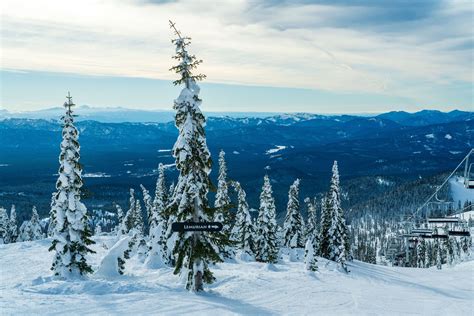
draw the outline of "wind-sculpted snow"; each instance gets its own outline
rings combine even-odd
[[[217,281],[201,294],[188,293],[170,268],[146,269],[144,265],[132,259],[126,262],[125,275],[110,277],[91,275],[89,279],[66,282],[51,278],[50,264],[53,254],[47,251],[50,240],[38,241],[0,245],[0,310],[2,315],[52,315],[77,314],[86,315],[135,314],[183,315],[191,313],[197,315],[368,315],[472,315],[474,296],[474,261],[465,262],[453,267],[443,267],[444,270],[385,267],[356,262],[349,263],[350,274],[341,273],[337,265],[318,257],[319,272],[310,273],[305,270],[303,262],[289,262],[287,256],[280,263],[270,265],[262,263],[238,261],[220,264],[213,268]],[[102,236],[97,238],[93,249],[98,253],[88,258],[95,271],[102,260],[114,243],[114,238]]]

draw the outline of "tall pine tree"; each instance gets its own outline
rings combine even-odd
[[[320,255],[325,258],[330,259],[330,251],[333,247],[333,240],[329,234],[329,230],[331,226],[332,222],[331,214],[331,210],[329,206],[327,193],[321,200],[321,221],[320,234],[319,241],[320,239],[319,251]]]
[[[190,43],[190,38],[182,36],[170,20],[170,25],[174,30],[177,37],[172,41],[176,47],[176,53],[174,57],[179,63],[170,69],[181,77],[174,81],[175,86],[185,84],[179,96],[173,104],[176,111],[175,124],[179,131],[179,136],[173,148],[173,155],[176,160],[176,166],[179,172],[178,182],[175,187],[173,197],[167,208],[167,213],[171,214],[180,222],[208,222],[214,218],[213,210],[209,207],[207,196],[211,182],[209,177],[212,163],[206,140],[204,128],[205,124],[205,118],[200,109],[201,100],[199,96],[200,89],[196,82],[206,77],[200,74],[196,75],[191,72],[202,62],[188,52],[188,47]],[[209,264],[222,261],[217,250],[222,246],[216,234],[205,232],[179,232],[172,250],[176,259],[175,266],[175,274],[180,274],[186,281],[186,289],[196,291],[202,291],[204,283],[212,283],[215,279],[209,268]]]
[[[250,214],[249,206],[246,199],[246,194],[239,182],[233,182],[233,185],[238,197],[238,203],[236,216],[236,220],[234,226],[232,230],[232,239],[239,255],[240,259],[248,260],[254,256],[255,246],[255,228],[253,224],[252,218]]]
[[[218,183],[214,206],[216,210],[215,211],[214,220],[223,224],[221,235],[227,240],[231,239],[230,238],[232,222],[232,215],[230,211],[231,205],[231,201],[229,196],[227,178],[227,168],[225,158],[225,153],[222,149],[219,154],[219,168]],[[222,258],[230,258],[233,254],[232,248],[228,245],[225,245],[219,250]]]
[[[150,250],[146,262],[147,266],[154,268],[162,267],[164,265],[169,261],[166,239],[167,227],[167,219],[165,215],[165,211],[167,202],[167,191],[166,180],[164,171],[164,167],[160,162],[158,169],[158,177],[151,216],[149,220],[150,224]]]
[[[153,211],[153,200],[148,190],[142,185],[140,185],[140,186],[142,190],[143,197],[143,201],[145,206],[146,220],[146,225],[149,232],[150,225],[150,221]],[[145,230],[145,235],[147,235],[146,231]]]
[[[74,118],[72,110],[73,104],[70,94],[67,97],[68,101],[64,105],[66,109],[66,113],[62,118],[63,125],[62,134],[61,151],[59,157],[60,166],[59,171],[59,176],[56,184],[57,192],[55,197],[56,219],[56,224],[52,244],[49,250],[55,252],[54,260],[51,268],[56,276],[63,278],[67,278],[85,275],[92,272],[92,268],[88,263],[86,259],[86,254],[94,252],[88,247],[95,242],[90,239],[91,232],[88,226],[87,210],[84,204],[80,200],[81,189],[83,184],[81,175],[82,169],[79,163],[80,155],[80,146],[78,140],[78,132],[74,124]]]
[[[299,193],[299,179],[297,179],[290,187],[288,195],[287,213],[285,219],[283,229],[283,243],[285,247],[294,249],[295,248],[301,248],[305,247],[304,230],[304,222],[300,212]]]
[[[304,202],[306,203],[307,207],[307,217],[308,215],[307,222],[305,231],[306,235],[306,238],[309,239],[311,238],[313,241],[313,246],[315,250],[315,254],[319,256],[319,235],[317,219],[316,208],[316,201],[313,201],[309,198],[305,198]]]
[[[320,241],[321,239],[320,250],[322,255],[326,258],[340,263],[343,269],[347,272],[346,262],[348,257],[348,234],[341,204],[341,197],[339,179],[339,175],[337,161],[334,162],[332,169],[332,175],[329,192],[323,203],[322,210],[322,223]]]
[[[278,256],[279,250],[277,234],[278,227],[276,221],[276,212],[275,203],[269,177],[265,174],[262,190],[260,197],[260,203],[259,214],[257,220],[256,237],[257,241],[256,252],[256,260],[261,262],[274,263],[278,262]]]

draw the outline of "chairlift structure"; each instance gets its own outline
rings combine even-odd
[[[427,216],[424,227],[416,227],[412,229],[406,234],[399,236],[405,239],[405,263],[409,265],[410,259],[410,253],[414,250],[421,239],[448,239],[450,236],[455,237],[470,237],[471,235],[465,220],[455,216],[433,217],[428,217],[429,211],[425,211],[425,216]],[[435,191],[407,220],[414,221],[417,214],[428,206],[433,207],[438,211],[444,211],[445,214],[453,210],[455,203],[447,199],[443,199],[438,196],[442,189],[448,182],[451,177],[464,165],[464,187],[468,189],[474,189],[474,161],[474,149],[473,147],[458,165]]]
[[[464,180],[464,184],[467,189],[474,189],[474,163],[470,161],[471,156],[474,156],[474,149],[471,149],[471,150],[466,157],[465,160]]]

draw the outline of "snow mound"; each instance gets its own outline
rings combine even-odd
[[[125,249],[126,251],[131,237],[127,236],[119,240],[109,251],[102,260],[96,275],[101,276],[107,278],[111,278],[120,276],[118,269],[118,258],[123,256]]]

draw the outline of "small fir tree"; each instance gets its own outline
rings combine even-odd
[[[38,240],[44,238],[41,225],[36,207],[37,206],[33,206],[32,212],[32,216],[29,223],[29,240]]]
[[[151,268],[156,268],[161,267],[170,261],[168,251],[166,240],[167,240],[167,220],[165,213],[166,206],[168,198],[167,193],[166,180],[164,171],[164,167],[160,162],[158,169],[159,174],[156,186],[155,197],[153,203],[152,213],[150,219],[150,250],[145,263]]]
[[[140,185],[140,187],[142,190],[143,195],[143,199],[145,207],[146,218],[147,222],[146,223],[149,230],[150,227],[150,222],[153,211],[153,201],[151,195],[150,195],[148,190],[142,185]]]
[[[328,202],[329,200],[327,194],[321,200],[321,218],[320,243],[319,252],[322,257],[329,259],[330,257],[330,252],[333,247],[333,240],[330,235],[329,232],[332,222],[331,209]]]
[[[417,267],[420,268],[424,268],[425,266],[425,262],[426,244],[424,238],[421,238],[417,244],[416,251],[417,263]]]
[[[122,208],[119,204],[114,203],[117,212],[116,216],[117,218],[117,224],[115,228],[114,227],[114,232],[120,237],[122,234],[121,228],[124,227],[124,216]]]
[[[54,236],[57,223],[56,216],[56,207],[55,203],[57,198],[56,196],[57,192],[53,192],[52,195],[50,207],[49,218],[48,229],[47,233],[48,237],[52,237]]]
[[[283,243],[285,247],[293,249],[296,248],[301,248],[305,247],[304,232],[304,222],[302,217],[300,213],[299,194],[299,178],[290,186],[288,197],[287,212],[284,223],[283,230]]]
[[[440,240],[437,238],[435,242],[434,250],[435,250],[436,265],[437,269],[441,270],[442,268],[442,246]]]
[[[315,242],[314,241],[315,235],[308,235],[308,237],[305,246],[305,266],[306,270],[311,271],[318,271],[316,250],[314,246]]]
[[[234,189],[237,192],[238,202],[235,224],[232,231],[232,239],[234,242],[237,250],[240,254],[241,259],[247,258],[248,259],[254,256],[255,250],[255,228],[250,213],[249,206],[246,199],[246,194],[239,182],[233,182]]]
[[[272,195],[272,189],[268,175],[265,175],[262,190],[260,197],[260,203],[259,214],[257,220],[256,240],[257,244],[256,251],[256,260],[260,262],[275,263],[278,261],[278,256],[279,250],[277,234],[276,211],[274,199]]]
[[[136,212],[136,201],[135,196],[134,189],[130,189],[129,206],[129,208],[124,217],[120,228],[120,234],[123,235],[127,235],[134,228]]]
[[[8,230],[9,234],[10,242],[13,243],[17,241],[18,235],[17,217],[16,212],[15,205],[12,205],[10,213],[9,224]]]
[[[0,207],[0,244],[6,244],[10,242],[9,227],[9,221],[8,214],[6,209],[2,207]]]
[[[307,212],[308,216],[305,233],[306,231],[306,240],[311,239],[313,243],[313,247],[315,252],[315,255],[320,255],[319,250],[320,247],[318,226],[317,220],[316,209],[315,201],[314,203],[310,198],[307,198],[303,201],[306,203],[307,207]]]

